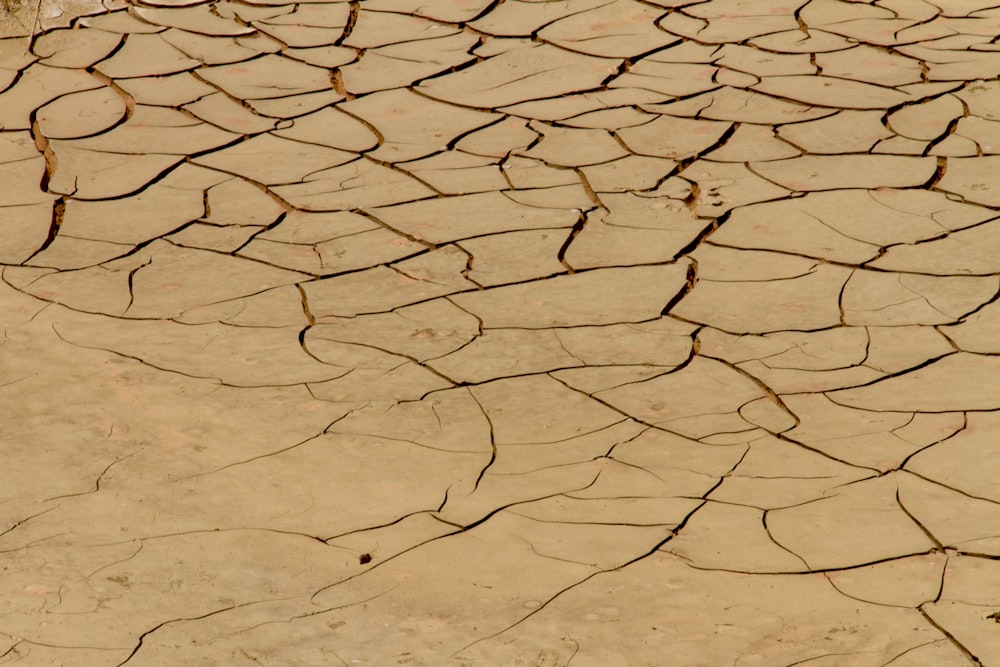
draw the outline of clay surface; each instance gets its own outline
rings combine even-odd
[[[1000,4],[983,0],[0,0],[0,664],[100,667],[364,665],[957,667],[1000,664],[1000,50]]]

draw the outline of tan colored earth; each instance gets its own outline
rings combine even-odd
[[[1000,664],[1000,7],[996,0],[106,0],[3,0],[0,28],[0,665],[103,667],[387,665],[577,667],[947,667]]]

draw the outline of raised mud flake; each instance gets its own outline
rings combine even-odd
[[[763,336],[731,335],[712,329],[706,329],[699,333],[700,353],[708,356],[725,359],[751,375],[779,394],[823,391],[863,384],[885,376],[884,372],[864,365],[870,341],[866,331],[860,328],[837,327],[813,332],[776,332]]]
[[[502,107],[497,110],[516,116],[525,117],[547,122],[556,121],[567,121],[581,114],[617,109],[625,105],[634,105],[664,102],[665,95],[653,91],[636,88],[618,88],[610,87],[568,94],[555,98],[546,98],[514,104]],[[573,123],[563,123],[568,126],[574,126]]]
[[[310,330],[314,336],[336,341],[369,345],[400,355],[414,358],[421,361],[444,356],[466,345],[480,334],[478,322],[475,317],[457,307],[444,297],[409,306],[405,306],[388,313],[364,315],[348,318],[325,316]]]
[[[899,486],[899,501],[935,540],[947,548],[962,552],[996,557],[1000,555],[1000,505],[995,500],[973,497],[911,474],[902,473]]]
[[[730,128],[730,123],[661,116],[645,124],[620,130],[616,133],[628,147],[636,153],[679,160],[696,156],[717,143]]]
[[[709,502],[693,514],[680,533],[661,548],[663,552],[680,557],[700,569],[747,573],[794,572],[803,572],[808,569],[801,559],[781,547],[769,537],[764,521],[764,509],[720,502]]]
[[[933,481],[972,496],[1000,501],[1000,485],[997,481],[997,443],[993,435],[1000,424],[1000,417],[994,412],[975,412],[968,415],[968,422],[962,430],[953,437],[914,456],[906,465],[906,469]]]
[[[522,204],[499,192],[490,192],[462,196],[439,198],[387,207],[373,207],[368,210],[375,218],[413,238],[437,244],[502,232],[536,229],[571,228],[579,219],[579,212],[570,209],[536,207]]]
[[[0,129],[5,131],[30,129],[30,116],[33,111],[56,98],[69,93],[101,88],[103,85],[100,80],[81,70],[56,68],[33,62],[22,74],[12,86],[0,93]]]
[[[79,68],[87,67],[103,59],[117,47],[122,39],[121,35],[101,30],[91,29],[89,30],[54,30],[38,37],[32,43],[32,53],[40,57],[43,64],[54,67]]]
[[[865,360],[869,339],[865,329],[838,327],[811,332],[797,331],[782,331],[761,335],[736,335],[709,328],[703,328],[698,331],[699,352],[703,355],[724,360],[736,365],[754,360],[764,361],[769,367],[777,369],[816,370],[834,370],[859,364]]]
[[[991,300],[997,292],[997,280],[991,277],[925,275],[861,270],[852,273],[843,290],[841,300],[844,322],[849,325],[872,325],[879,326],[951,324]]]
[[[198,68],[202,62],[189,57],[166,41],[158,34],[131,33],[126,36],[125,45],[114,53],[110,58],[99,62],[93,67],[103,74],[112,78],[120,78],[154,76],[160,76]]]
[[[465,32],[399,44],[393,44],[365,51],[358,61],[348,64],[338,70],[343,74],[344,89],[354,94],[362,94],[409,85],[476,59],[470,52],[479,41],[479,36]]]
[[[178,619],[215,613],[234,606],[260,601],[259,591],[269,589],[287,590],[291,594],[306,595],[325,580],[324,569],[350,570],[345,557],[330,568],[329,548],[305,537],[250,529],[229,531],[208,531],[144,540],[140,551],[130,558],[128,554],[105,555],[105,561],[89,562],[83,565],[97,571],[91,578],[83,571],[64,587],[63,614],[57,613],[41,636],[31,632],[31,615],[21,614],[11,620],[21,631],[47,643],[58,645],[80,645],[88,641],[69,620],[84,615],[90,629],[100,631],[110,646],[129,645],[137,636],[161,623]],[[279,564],[269,563],[267,554],[295,549],[302,555],[299,561]],[[255,590],[231,596],[229,591],[240,586],[240,581],[251,583]],[[107,598],[99,608],[94,606],[93,588],[100,588]],[[109,654],[117,660],[116,652],[105,650],[100,658],[88,656],[96,664],[107,664]],[[190,555],[181,563],[174,563],[169,555],[178,551]],[[76,654],[60,655],[51,657],[59,661],[82,657]],[[139,601],[147,598],[154,606],[145,606]]]
[[[910,101],[910,97],[904,93],[890,88],[832,77],[804,75],[793,75],[777,77],[767,77],[752,88],[757,91],[783,98],[790,99],[810,105],[840,108],[867,109],[883,109]]]
[[[672,160],[638,155],[628,155],[619,159],[606,163],[580,168],[592,189],[597,193],[624,192],[635,190],[648,190],[654,188],[676,170],[677,163]]]
[[[177,248],[171,244],[157,241],[149,246],[152,262],[132,276],[132,290],[134,298],[127,316],[139,318],[176,316],[198,305],[250,295],[278,286],[294,283],[305,278],[303,274],[265,266],[249,260],[201,250]]]
[[[615,72],[619,63],[617,59],[592,57],[571,52],[546,44],[520,45],[466,69],[424,82],[419,86],[419,90],[433,98],[456,104],[484,108],[493,108],[530,100],[554,97],[567,93],[595,88],[610,74]]]
[[[918,187],[928,182],[934,175],[937,167],[934,158],[870,155],[833,155],[829,156],[806,156],[771,162],[751,163],[753,168],[763,177],[790,189],[801,192],[850,188],[895,188]]]
[[[870,479],[842,488],[815,502],[773,511],[768,514],[768,525],[775,540],[805,560],[811,569],[841,568],[862,565],[880,560],[929,552],[936,546],[903,510],[896,500],[898,472],[887,476]]]
[[[287,213],[277,225],[271,226],[267,230],[260,234],[258,238],[279,243],[303,245],[312,245],[377,229],[379,225],[372,220],[360,214],[349,212],[309,212],[293,210]]]
[[[234,133],[244,135],[250,135],[268,131],[274,129],[278,123],[272,118],[261,117],[222,93],[212,93],[184,106],[184,110],[189,112],[208,123]]]
[[[443,151],[455,137],[492,123],[501,118],[498,114],[466,108],[428,98],[406,89],[402,88],[372,94],[340,104],[338,108],[360,119],[379,134],[379,147],[370,154],[377,159],[389,162],[398,162],[415,159]]]
[[[240,178],[228,178],[220,183],[214,184],[205,190],[205,215],[201,217],[203,221],[219,225],[252,225],[270,228],[286,210],[260,188]]]
[[[505,117],[504,119],[463,136],[456,145],[457,149],[473,154],[499,158],[503,158],[516,149],[525,149],[535,141],[538,137],[537,133],[528,128],[528,120],[512,117]]]
[[[646,90],[658,93],[662,96],[677,97],[684,97],[718,89],[720,85],[713,80],[719,68],[704,63],[670,62],[659,62],[654,54],[643,59],[631,66],[628,71],[618,75],[608,85],[610,89]]]
[[[230,173],[234,173],[256,182],[271,185],[298,183],[312,175],[327,169],[346,164],[358,159],[358,154],[326,147],[307,144],[266,134],[262,134],[229,147],[194,158],[195,163]]]
[[[640,125],[654,118],[651,114],[646,113],[636,106],[627,106],[589,111],[564,119],[563,124],[567,126],[590,129],[604,129],[610,131]]]
[[[457,295],[451,298],[459,306],[479,316],[487,327],[514,327],[537,328],[640,322],[657,317],[668,302],[685,288],[688,267],[686,263],[662,266],[600,269],[552,278],[547,280],[493,288]]]
[[[804,209],[804,198],[748,206],[736,209],[726,222],[711,238],[711,244],[754,250],[768,250],[803,255],[852,264],[860,264],[878,257],[880,246],[845,235]]]
[[[1000,82],[993,80],[977,80],[971,82],[960,90],[956,91],[955,95],[964,101],[968,107],[971,116],[976,116],[991,120],[1000,120],[1000,113],[995,105],[1000,98]]]
[[[789,438],[836,459],[845,461],[854,465],[885,471],[896,469],[910,456],[928,446],[952,436],[964,426],[964,417],[959,413],[914,414],[902,411],[873,413],[862,408],[850,408],[832,401],[827,396],[802,394],[782,397],[787,406],[801,420],[796,427],[784,434]]]
[[[601,7],[606,4],[607,0],[584,0],[568,5],[528,2],[521,0],[511,0],[495,7],[488,13],[471,22],[470,26],[477,30],[490,35],[508,37],[528,37],[535,31],[551,24],[560,19],[573,16],[585,11]]]
[[[68,147],[106,153],[127,154],[142,156],[150,154],[175,155],[185,155],[218,148],[235,140],[239,135],[208,125],[190,117],[177,110],[147,105],[136,105],[129,117],[125,122],[107,132],[95,136],[72,140],[65,140],[53,145],[58,159],[60,147]]]
[[[737,128],[729,138],[721,145],[707,153],[705,157],[713,161],[734,162],[748,162],[752,160],[779,160],[798,156],[802,154],[801,150],[788,142],[778,138],[773,128],[747,124],[743,124]]]
[[[837,112],[833,109],[809,106],[795,102],[782,100],[750,90],[744,90],[726,87],[676,102],[655,105],[646,103],[640,107],[645,111],[670,115],[766,125],[779,125],[785,123],[797,123],[827,117]]]
[[[869,265],[881,269],[947,276],[966,275],[992,275],[1000,273],[1000,261],[996,258],[1000,247],[1000,221],[993,221],[955,232],[946,237],[915,245],[898,245],[892,247],[881,257]]]
[[[914,139],[931,140],[945,134],[950,123],[963,116],[964,110],[962,100],[952,95],[946,95],[925,101],[919,104],[906,106],[888,115],[887,120],[888,125],[898,134]]]
[[[921,78],[920,65],[918,61],[865,44],[861,44],[852,48],[828,53],[817,53],[815,62],[827,76],[883,86],[896,86],[920,82]]]
[[[46,167],[44,158],[36,154],[30,157],[18,157],[10,161],[5,160],[0,163],[0,180],[5,186],[0,195],[0,206],[6,207],[42,204],[50,204],[56,198],[51,194],[41,191],[39,185],[46,173]]]
[[[402,275],[419,280],[446,286],[456,291],[474,289],[479,287],[468,280],[465,274],[469,259],[468,254],[456,245],[451,244],[432,249],[428,252],[420,253],[394,263],[390,266]]]
[[[967,145],[970,141],[973,145],[971,151],[953,153],[955,157],[974,156],[980,153],[987,155],[995,155],[1000,153],[1000,122],[976,116],[971,116],[959,119],[954,134],[956,141],[963,140]],[[939,143],[936,148],[940,147]]]
[[[78,238],[126,244],[137,245],[171,232],[204,215],[203,189],[194,183],[186,182],[185,169],[179,168],[161,180],[151,185],[135,196],[103,201],[67,200],[59,233]],[[210,174],[193,169],[200,176],[205,177],[204,188],[215,184]]]
[[[46,202],[41,203],[0,206],[0,264],[18,264],[28,259],[47,242],[52,220],[52,205]]]
[[[390,45],[417,42],[458,34],[462,31],[456,26],[440,23],[406,13],[373,11],[362,5],[350,34],[343,42],[347,46],[366,50],[371,50]]]
[[[472,256],[472,265],[468,278],[483,286],[490,286],[520,282],[550,276],[564,272],[566,268],[558,259],[558,254],[568,234],[565,228],[512,231],[463,240],[458,244]],[[513,256],[518,256],[519,262],[510,261]]]
[[[364,122],[336,108],[328,107],[294,119],[289,127],[282,127],[274,131],[274,135],[308,144],[314,144],[347,151],[359,152],[368,151],[378,146],[380,139]]]
[[[880,141],[894,136],[892,132],[882,124],[881,119],[885,112],[878,110],[862,111],[856,110],[845,110],[825,118],[799,123],[791,123],[778,126],[775,131],[779,137],[813,154],[867,153]]]
[[[409,176],[369,160],[361,158],[339,166],[308,174],[301,183],[276,186],[271,190],[294,207],[309,211],[331,211],[370,207],[390,206],[434,196],[434,191]]]
[[[114,82],[138,103],[153,106],[178,107],[216,93],[216,89],[197,78],[190,72],[180,72],[175,74],[153,77],[141,77],[118,79]]]
[[[203,68],[199,71],[199,75],[229,94],[239,99],[248,100],[257,100],[284,97],[331,89],[329,76],[326,70],[308,65],[276,55],[265,55],[247,62]]]
[[[875,476],[873,471],[838,462],[789,442],[768,436],[750,441],[748,451],[739,464],[710,495],[711,500],[771,510],[800,505],[824,498],[839,491],[843,488]]]
[[[38,111],[36,116],[42,135],[49,139],[71,139],[93,135],[108,129],[126,117],[127,110],[126,103],[119,94],[110,88],[101,88],[65,95],[47,104]]]
[[[763,333],[786,330],[816,330],[840,324],[841,316],[838,306],[838,295],[851,273],[848,269],[785,255],[727,250],[704,245],[695,255],[699,263],[699,279],[693,290],[671,309],[671,313],[687,320],[707,324],[731,333]],[[722,262],[733,262],[744,265],[742,270]]]
[[[830,399],[841,405],[877,411],[898,410],[939,412],[969,410],[994,410],[1000,407],[1000,394],[991,379],[998,370],[997,357],[960,352],[943,358],[909,373],[890,377],[867,386],[828,393]]]
[[[938,552],[828,573],[829,580],[838,590],[849,596],[875,604],[915,608],[937,597],[946,564],[950,574],[955,561]]]
[[[1000,645],[995,636],[996,622],[995,611],[998,606],[994,584],[997,579],[996,561],[980,558],[954,557],[949,561],[940,598],[933,603],[924,606],[924,610],[933,620],[949,630],[962,645],[975,654],[984,665],[995,661],[1000,655]]]
[[[732,426],[739,424],[738,430],[749,430],[754,427],[740,418],[738,412],[741,406],[765,395],[758,385],[744,375],[717,361],[696,356],[689,364],[680,370],[645,381],[599,392],[597,396],[603,401],[641,421],[693,438],[733,430]]]
[[[123,325],[108,317],[80,315],[72,320],[68,328],[58,327],[69,342],[85,347],[107,349],[126,356],[138,359],[156,368],[208,379],[216,379],[230,386],[241,387],[288,385],[328,380],[342,375],[352,370],[347,361],[342,365],[321,362],[305,353],[298,342],[298,326],[255,328],[212,323],[189,325],[168,321],[132,321]]]
[[[352,62],[358,57],[355,49],[333,45],[301,48],[287,48],[282,51],[286,57],[312,65],[332,69]]]
[[[868,352],[864,365],[886,373],[896,373],[916,367],[930,360],[951,353],[954,349],[949,339],[943,336],[941,328],[909,325],[900,327],[867,327],[869,339]]]
[[[366,435],[378,438],[410,442],[436,450],[459,453],[492,454],[489,422],[483,413],[481,406],[471,394],[468,388],[455,388],[435,392],[419,401],[396,403],[390,405],[371,403],[353,410],[331,427],[330,431],[334,433]],[[418,306],[407,310],[413,312]]]
[[[450,0],[431,6],[424,3],[420,0],[368,0],[365,6],[373,11],[393,12],[420,17],[444,23],[459,23],[470,21],[492,5],[489,0]]]
[[[982,308],[964,318],[957,324],[941,328],[940,331],[961,350],[986,354],[995,354],[999,352],[998,337],[1000,333],[1000,303],[994,301],[989,303]]]
[[[221,323],[242,327],[261,327],[274,328],[295,326],[304,327],[310,323],[302,307],[301,294],[296,285],[283,285],[243,297],[193,307],[173,319],[178,322],[189,324]]]
[[[314,45],[303,42],[312,42],[316,45],[332,44],[343,38],[344,30],[351,19],[351,11],[347,3],[337,3],[298,4],[291,12],[283,12],[272,15],[265,14],[257,17],[253,21],[254,27],[276,37],[289,46],[297,47]]]
[[[750,40],[749,44],[769,52],[775,52],[787,54],[818,54],[839,51],[852,48],[858,44],[837,34],[817,29],[810,29],[807,34],[797,28],[759,36]]]
[[[493,329],[486,332],[468,345],[444,357],[430,360],[427,364],[443,375],[457,382],[466,383],[480,383],[498,378],[546,372],[557,369],[584,365],[582,361],[563,348],[558,337],[553,330]]]
[[[95,28],[105,31],[126,35],[134,33],[139,34],[151,34],[161,32],[166,29],[162,26],[152,25],[133,17],[125,8],[107,13],[102,13],[91,16],[82,17],[79,22],[82,27]]]
[[[455,289],[449,286],[414,278],[385,266],[378,266],[367,270],[305,283],[303,288],[307,296],[312,314],[320,321],[327,317],[352,317],[356,315],[385,312],[404,306],[433,299],[440,296],[454,293]]]
[[[66,235],[57,235],[51,242],[23,263],[28,267],[48,267],[62,272],[93,267],[101,263],[124,256],[135,250],[135,246],[76,238]],[[70,282],[73,274],[61,273],[51,278],[53,280]],[[8,271],[15,275],[20,272],[17,267],[8,267]],[[71,288],[78,291],[82,284],[78,283]],[[105,294],[93,295],[101,299],[105,298]],[[28,275],[32,272],[23,272],[21,277]],[[103,278],[109,278],[106,274]],[[55,294],[60,293],[56,289]]]
[[[963,136],[953,134],[933,146],[928,154],[941,157],[972,157],[978,155],[981,150],[975,142]]]
[[[786,198],[790,191],[762,177],[743,164],[697,160],[679,174],[683,179],[697,184],[699,193],[695,203],[695,214],[700,217],[707,218],[719,217],[728,211],[751,204]]]
[[[312,244],[293,244],[271,241],[262,234],[240,250],[239,254],[289,268],[305,271],[322,276],[371,267],[383,263],[397,260],[426,250],[426,246],[409,240],[384,228],[376,226],[370,229],[333,238]]]
[[[591,432],[621,421],[623,417],[620,413],[597,402],[591,398],[566,387],[554,379],[545,375],[534,375],[518,378],[508,378],[479,385],[469,389],[491,421],[495,443],[502,444],[553,442]],[[566,419],[566,414],[573,414],[573,419]]]
[[[730,2],[725,3],[713,2],[701,7],[687,8],[686,13],[674,12],[658,21],[658,25],[667,32],[704,43],[714,44],[743,42],[761,35],[765,35],[797,27],[793,14],[797,2],[764,3],[765,6],[743,6]]]
[[[929,81],[966,81],[978,79],[990,79],[1000,63],[1000,54],[989,50],[959,49],[936,49],[920,44],[914,44],[895,47],[899,52],[909,57],[924,61],[927,65],[927,77]]]
[[[654,22],[665,12],[632,0],[614,0],[592,9],[588,8],[546,25],[538,34],[541,39],[570,50],[605,57],[631,57],[677,42],[675,37],[657,28]]]
[[[584,228],[572,241],[565,253],[565,261],[576,270],[605,266],[622,266],[673,261],[711,225],[710,221],[694,217],[682,201],[666,198],[642,198],[629,193],[602,193],[602,199],[611,211],[601,209],[588,213]]]
[[[419,400],[431,393],[453,387],[452,383],[418,364],[386,354],[375,354],[367,347],[368,359],[360,362],[354,354],[347,357],[358,366],[338,378],[309,384],[310,393],[320,399],[341,404],[373,401],[386,402]],[[322,359],[331,349],[346,347],[338,344],[314,346],[319,348],[317,355]],[[328,358],[332,364],[342,357],[338,350]]]
[[[816,73],[816,67],[810,61],[809,54],[797,54],[775,53],[736,44],[727,44],[719,47],[716,63],[735,71],[748,73],[759,77],[804,74],[812,74]]]
[[[211,7],[207,3],[188,7],[150,7],[138,6],[131,9],[133,15],[149,23],[212,37],[232,37],[253,34],[253,28],[220,16],[211,11]],[[170,42],[169,34],[178,30],[165,32],[164,37]],[[186,51],[180,44],[173,44]],[[196,55],[188,52],[188,55]]]
[[[400,168],[427,183],[436,190],[445,195],[460,195],[472,193],[507,190],[511,186],[504,176],[497,159],[474,155],[457,151],[448,151],[402,164]]]
[[[141,190],[151,182],[169,171],[184,159],[184,154],[131,154],[113,153],[79,147],[73,141],[53,140],[50,144],[58,157],[58,167],[49,184],[49,191],[56,194],[69,195],[82,200],[93,200],[113,198],[133,194]]]
[[[527,157],[541,160],[549,164],[570,167],[591,165],[611,161],[625,156],[629,153],[619,145],[608,132],[599,130],[575,129],[533,122],[528,127],[541,134],[541,140],[530,149],[519,153]]]
[[[937,186],[942,190],[961,196],[964,200],[992,207],[1000,206],[1000,187],[997,187],[994,176],[998,165],[1000,165],[1000,156],[992,155],[986,157],[968,158],[949,158],[946,172]]]

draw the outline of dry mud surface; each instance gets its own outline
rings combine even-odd
[[[1000,664],[1000,86],[1000,8],[995,0],[587,0],[141,1],[112,4],[46,0],[40,8],[6,0],[0,44],[0,664],[106,666],[400,665],[941,667]]]

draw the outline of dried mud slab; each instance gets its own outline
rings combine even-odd
[[[984,0],[709,0],[447,1],[120,0],[3,0],[0,19],[0,454],[0,663],[108,666],[200,664],[641,665],[998,665],[1000,370],[1000,99],[997,8]]]

